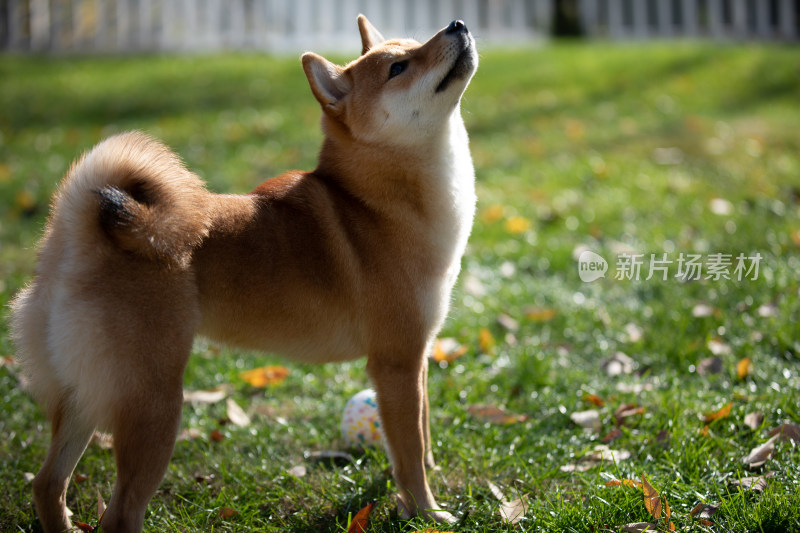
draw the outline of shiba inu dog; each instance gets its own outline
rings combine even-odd
[[[474,171],[459,102],[478,64],[474,40],[462,21],[454,21],[424,44],[411,40],[387,40],[361,15],[362,56],[342,68],[311,52],[301,58],[313,95],[320,101],[325,138],[315,171],[289,172],[266,181],[248,195],[212,195],[167,147],[139,132],[126,133],[104,140],[72,165],[54,197],[34,279],[13,301],[13,334],[30,391],[44,407],[52,425],[52,441],[45,462],[33,481],[35,507],[46,533],[72,529],[65,502],[68,481],[96,427],[112,432],[117,470],[116,485],[101,523],[103,532],[141,531],[147,505],[161,481],[172,453],[181,415],[183,373],[196,333],[233,345],[282,353],[304,362],[342,361],[367,356],[367,372],[374,383],[402,514],[419,514],[438,522],[452,521],[452,515],[440,509],[427,483],[425,467],[433,464],[428,412],[426,355],[445,318],[475,211]]]

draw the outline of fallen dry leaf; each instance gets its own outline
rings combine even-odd
[[[723,363],[721,358],[717,356],[705,358],[700,361],[697,365],[697,373],[704,376],[707,375],[717,374],[721,372],[723,368]]]
[[[705,414],[703,420],[707,424],[708,424],[714,421],[728,417],[730,415],[732,407],[732,403],[730,402],[724,406],[717,411]]]
[[[580,472],[584,472],[589,470],[597,465],[597,463],[589,462],[581,462],[577,463],[570,463],[560,466],[559,469],[560,471],[565,473]]]
[[[743,380],[748,377],[752,370],[752,362],[750,358],[746,357],[738,362],[736,366],[737,372],[737,376],[739,380]]]
[[[100,523],[104,514],[106,510],[106,505],[98,488],[97,493],[97,509],[98,523]]]
[[[209,435],[209,439],[214,442],[220,442],[224,440],[226,438],[225,435],[218,430],[214,429]]]
[[[224,507],[218,510],[218,516],[223,519],[228,519],[234,517],[240,513],[235,509],[230,507]]]
[[[700,519],[706,519],[711,518],[717,511],[720,505],[711,504],[707,504],[700,501],[690,512],[690,516]]]
[[[605,445],[597,445],[587,457],[590,460],[597,462],[615,462],[613,463],[624,461],[631,457],[631,452],[624,450],[614,450]]]
[[[184,390],[183,395],[184,402],[190,402],[196,404],[211,404],[216,403],[224,399],[228,393],[224,388],[218,387],[213,389],[199,390],[196,391]]]
[[[730,345],[723,340],[719,338],[713,338],[708,341],[707,346],[710,352],[715,356],[730,355],[732,352]]]
[[[698,303],[693,307],[692,312],[692,316],[698,318],[709,317],[715,314],[716,312],[715,308],[707,304],[703,303]]]
[[[644,475],[641,476],[644,501],[645,506],[648,512],[657,520],[661,520],[662,510],[662,503],[660,494],[651,486]]]
[[[520,498],[509,502],[507,501],[502,502],[499,511],[502,521],[508,524],[515,525],[523,519],[528,509],[527,496],[524,495]]]
[[[775,472],[768,472],[761,476],[751,477],[745,477],[745,478],[730,480],[729,485],[733,488],[738,488],[745,491],[762,492],[766,488],[768,479],[775,476]]]
[[[460,344],[456,339],[450,338],[440,338],[442,339],[437,339],[434,345],[432,357],[435,362],[440,363],[444,361],[451,362],[465,354],[468,350],[468,347]]]
[[[774,436],[779,435],[779,439],[782,443],[788,440],[800,442],[800,425],[794,424],[786,423],[770,431],[768,436]]]
[[[81,522],[77,521],[73,521],[74,525],[82,531],[88,533],[93,533],[94,531],[94,527],[86,523]]]
[[[523,414],[514,414],[496,406],[480,404],[476,404],[468,407],[468,413],[482,421],[497,424],[507,425],[525,421],[528,417]]]
[[[505,209],[503,205],[492,205],[483,211],[482,217],[484,221],[491,223],[496,222],[504,218],[504,213]]]
[[[711,212],[717,215],[724,216],[731,215],[734,211],[734,205],[728,200],[723,198],[716,197],[709,199],[709,208]]]
[[[617,409],[614,413],[615,420],[618,426],[622,425],[626,420],[628,418],[632,416],[644,414],[645,412],[645,408],[634,404],[624,404]]]
[[[31,483],[35,477],[35,474],[34,474],[30,472],[24,472],[23,475],[23,479],[24,479],[26,483]]]
[[[620,531],[627,533],[642,533],[646,531],[657,531],[658,527],[656,524],[643,522],[635,523],[628,524],[621,526]]]
[[[526,319],[535,322],[546,322],[551,320],[557,315],[556,310],[551,308],[546,308],[533,307],[526,309],[525,314]]]
[[[295,465],[287,470],[287,473],[295,477],[304,477],[307,473],[307,468],[303,465]]]
[[[605,405],[605,401],[600,397],[594,394],[587,394],[589,393],[583,395],[583,400],[588,402],[598,407],[602,407]]]
[[[628,374],[632,373],[634,369],[635,361],[623,352],[617,352],[609,358],[602,360],[600,364],[601,368],[605,371],[608,376],[613,377],[623,374]]]
[[[231,398],[227,398],[226,402],[227,406],[227,417],[234,425],[241,427],[248,427],[251,423],[251,419],[237,403]]]
[[[496,342],[492,334],[489,329],[484,327],[480,329],[479,334],[479,345],[482,352],[486,354],[493,354]]]
[[[570,419],[579,426],[588,429],[599,430],[601,426],[600,416],[599,411],[592,409],[590,410],[580,411],[570,414]]]
[[[668,430],[660,430],[656,437],[656,442],[661,446],[665,448],[669,448],[670,444],[671,435]]]
[[[499,513],[502,521],[507,524],[515,525],[524,517],[528,509],[527,496],[523,495],[519,498],[512,501],[508,500],[500,487],[488,480],[487,483],[492,493],[501,503]]]
[[[505,499],[505,495],[498,485],[497,485],[491,481],[487,481],[488,486],[493,495],[497,500],[502,501]]]
[[[627,323],[624,327],[627,342],[631,343],[635,343],[643,339],[644,332],[640,327],[634,323]]]
[[[91,442],[96,445],[102,449],[112,449],[114,445],[113,436],[108,433],[102,433],[97,431],[93,434]]]
[[[515,216],[506,220],[504,225],[506,230],[507,231],[512,234],[519,234],[524,233],[530,229],[532,225],[530,219],[520,216]]]
[[[518,321],[505,313],[501,313],[497,318],[498,324],[508,331],[515,332],[519,330],[519,325]]]
[[[743,460],[746,467],[750,469],[755,469],[760,467],[770,459],[775,449],[775,444],[779,437],[778,435],[774,435],[763,444],[753,449]]]
[[[181,430],[177,437],[177,441],[195,440],[203,436],[203,432],[196,428],[186,428]]]
[[[369,516],[375,503],[370,503],[359,511],[352,519],[348,528],[348,533],[365,533],[369,525]]]
[[[620,486],[625,486],[633,488],[638,488],[642,486],[642,483],[638,481],[630,479],[617,479],[613,480],[609,480],[604,484],[609,487]]]
[[[246,371],[240,373],[240,378],[252,386],[261,388],[266,386],[279,384],[285,380],[290,373],[289,369],[285,367],[277,365],[270,365]]]
[[[594,446],[592,451],[582,457],[575,463],[566,464],[559,467],[560,471],[565,472],[583,472],[604,463],[616,463],[627,460],[631,457],[631,453],[624,450],[615,450],[610,448],[604,444]]]
[[[771,303],[767,304],[764,304],[758,307],[757,312],[758,316],[764,318],[777,317],[779,313],[778,307],[776,303]],[[795,234],[800,236],[800,230]]]
[[[86,482],[89,478],[88,476],[80,473],[75,473],[73,477],[73,481],[76,483],[81,483]]]
[[[618,428],[614,428],[601,439],[603,443],[608,443],[613,441],[623,436],[622,431]]]
[[[744,425],[751,429],[755,430],[759,428],[763,422],[764,416],[763,412],[755,412],[746,414],[744,418]]]

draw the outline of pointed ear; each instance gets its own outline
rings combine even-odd
[[[357,20],[362,42],[362,55],[375,46],[382,43],[386,40],[383,36],[368,20],[363,14],[360,14]]]
[[[310,87],[315,97],[326,111],[338,111],[337,105],[351,90],[351,83],[343,68],[336,65],[316,54],[309,52],[302,55],[302,65],[309,82]]]

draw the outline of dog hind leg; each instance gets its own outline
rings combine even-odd
[[[94,431],[94,427],[79,418],[70,397],[65,395],[54,410],[52,420],[52,438],[46,460],[33,480],[34,501],[38,516],[46,533],[61,533],[72,530],[72,525],[66,505],[66,493],[69,480],[76,465],[86,448]]]
[[[114,447],[117,471],[117,478],[111,499],[101,522],[102,531],[107,533],[134,532],[141,531],[148,502],[155,493],[167,469],[174,447],[180,420],[182,401],[182,387],[178,387],[160,391],[153,388],[145,394],[129,399],[117,416],[113,427]]]
[[[425,466],[429,469],[435,468],[435,462],[432,449],[432,443],[430,427],[429,412],[428,377],[428,368],[429,364],[426,356],[423,366],[422,386],[423,402],[423,406],[422,421],[424,434],[425,452]]]

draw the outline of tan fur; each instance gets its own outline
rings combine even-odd
[[[423,45],[409,40],[385,41],[364,17],[359,18],[364,55],[344,68],[311,53],[302,60],[312,91],[322,106],[325,139],[316,171],[290,172],[263,183],[247,196],[214,195],[163,145],[141,133],[120,134],[101,143],[72,166],[55,196],[34,280],[13,302],[13,332],[30,390],[45,407],[53,427],[51,449],[33,484],[36,507],[46,533],[71,529],[64,501],[68,480],[95,427],[113,431],[118,479],[102,524],[103,532],[140,531],[147,504],[167,468],[180,418],[183,371],[196,333],[234,345],[278,352],[302,361],[323,362],[368,357],[367,369],[377,391],[379,407],[404,514],[419,513],[442,523],[453,517],[439,509],[426,481],[425,464],[432,465],[428,416],[426,353],[444,321],[474,212],[474,174],[458,102],[478,62],[469,32],[443,30]],[[405,71],[389,80],[390,65],[407,60]],[[439,87],[450,71],[450,84]]]

